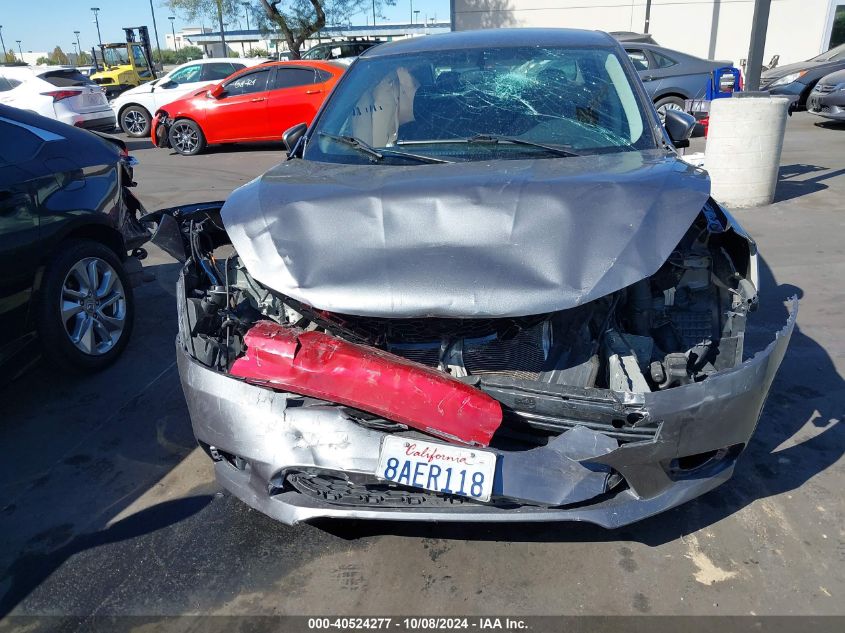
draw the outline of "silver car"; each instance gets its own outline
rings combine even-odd
[[[662,127],[623,49],[606,34],[576,30],[496,29],[408,39],[369,49],[350,66],[309,128],[299,124],[285,133],[289,159],[233,193],[227,201],[159,211],[155,241],[186,262],[176,289],[179,328],[176,355],[195,435],[215,465],[218,482],[246,503],[288,524],[321,517],[422,521],[587,521],[613,528],[667,510],[716,487],[730,477],[755,428],[794,326],[794,313],[765,349],[748,358],[743,348],[746,321],[758,304],[757,245],[729,213],[710,198],[707,174],[681,161],[673,146],[683,145],[695,124],[691,116],[668,110]]]

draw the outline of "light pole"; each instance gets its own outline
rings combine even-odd
[[[79,51],[77,42],[73,41],[72,45],[74,52],[75,58],[74,56],[74,61],[73,65],[75,66],[79,66]]]
[[[413,12],[418,22],[418,15],[420,12],[420,10],[414,10]],[[412,19],[412,24],[414,24],[414,22]]]
[[[175,16],[169,16],[168,19],[170,21],[171,25],[172,34],[173,40],[174,50],[178,52],[178,45],[175,34],[174,21],[175,23]]]
[[[101,50],[102,48],[102,40],[100,32],[99,24],[98,19],[98,12],[101,10],[97,7],[91,7],[91,11],[94,13],[96,26],[98,35],[98,40]]]
[[[3,55],[2,62],[5,63],[6,59],[7,52],[5,48],[5,44],[2,37],[2,25],[0,25],[0,44],[2,44]]]
[[[376,11],[375,0],[372,0],[373,23],[374,28],[376,24]]]
[[[21,61],[23,61],[23,56],[21,48],[21,44],[22,40],[16,40],[16,42],[18,45],[19,52]]]
[[[410,21],[412,26],[414,23],[414,15],[413,4],[413,0],[410,0]]]
[[[153,4],[153,0],[150,0],[150,6],[153,24],[156,41],[156,46],[158,54],[160,65],[162,62],[162,54],[160,48],[160,43],[158,34],[157,30],[157,26]]]
[[[76,39],[78,49],[81,54],[82,50],[81,44],[79,40],[80,31],[76,30],[74,32]]]

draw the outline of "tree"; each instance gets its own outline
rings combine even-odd
[[[250,16],[260,29],[272,33],[278,33],[287,44],[291,58],[298,59],[303,43],[326,26],[349,24],[353,16],[370,7],[373,0],[252,0],[251,5],[248,9]],[[202,16],[211,19],[213,24],[218,25],[218,10],[225,21],[240,20],[243,16],[243,8],[238,0],[166,0],[170,9],[183,15],[191,21]],[[375,9],[387,5],[395,5],[396,0],[375,0]]]
[[[92,61],[91,60],[91,56],[85,51],[81,51],[77,57],[77,66],[84,66],[91,65]]]
[[[50,63],[57,65],[67,65],[69,62],[66,54],[62,50],[60,46],[56,46],[51,54],[49,58]]]
[[[265,18],[281,33],[287,44],[292,59],[300,59],[300,50],[305,41],[328,25],[341,25],[348,24],[353,16],[372,4],[366,0],[293,0],[279,1],[259,0]],[[385,5],[395,5],[396,0],[376,0],[373,4],[374,10]]]

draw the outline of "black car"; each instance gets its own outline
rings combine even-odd
[[[825,76],[816,84],[807,102],[807,108],[809,112],[832,120],[845,121],[845,69]]]
[[[761,74],[761,89],[774,95],[781,95],[789,97],[798,110],[806,108],[808,98],[814,87],[822,77],[834,72],[845,69],[845,44],[842,44],[806,61],[776,67]]]
[[[326,42],[315,45],[302,54],[302,59],[317,60],[328,60],[352,58],[357,57],[370,48],[381,43],[379,40],[352,40],[350,41],[342,41]]]
[[[148,240],[148,234],[138,221],[141,205],[128,189],[132,183],[132,160],[122,140],[85,131],[41,116],[0,105],[0,294],[0,366],[12,367],[6,362],[21,354],[30,359],[30,344],[39,338],[46,356],[61,365],[89,370],[101,369],[115,360],[125,347],[131,334],[134,311],[132,287],[141,272],[139,259],[128,255]]]

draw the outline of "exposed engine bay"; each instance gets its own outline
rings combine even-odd
[[[544,445],[551,437],[581,424],[624,442],[653,438],[658,423],[638,408],[644,394],[704,381],[715,373],[741,364],[746,317],[757,306],[753,243],[732,231],[717,205],[709,202],[664,264],[651,276],[623,289],[571,309],[543,314],[498,318],[400,318],[366,317],[322,311],[280,294],[254,280],[230,244],[216,209],[194,212],[191,221],[181,223],[191,249],[184,279],[190,353],[197,361],[214,370],[272,386],[272,379],[243,369],[252,329],[269,322],[281,331],[294,332],[301,347],[303,333],[314,333],[355,346],[354,350],[376,350],[387,359],[404,360],[471,387],[501,403],[501,427],[491,430],[490,445],[503,447]],[[409,421],[390,416],[390,410],[341,399],[334,400],[355,407],[353,417],[358,423],[384,429],[406,429]],[[603,411],[586,415],[567,408],[559,396],[562,390],[606,403]],[[487,446],[485,439],[427,429],[444,440]],[[296,392],[295,384],[275,385]]]

